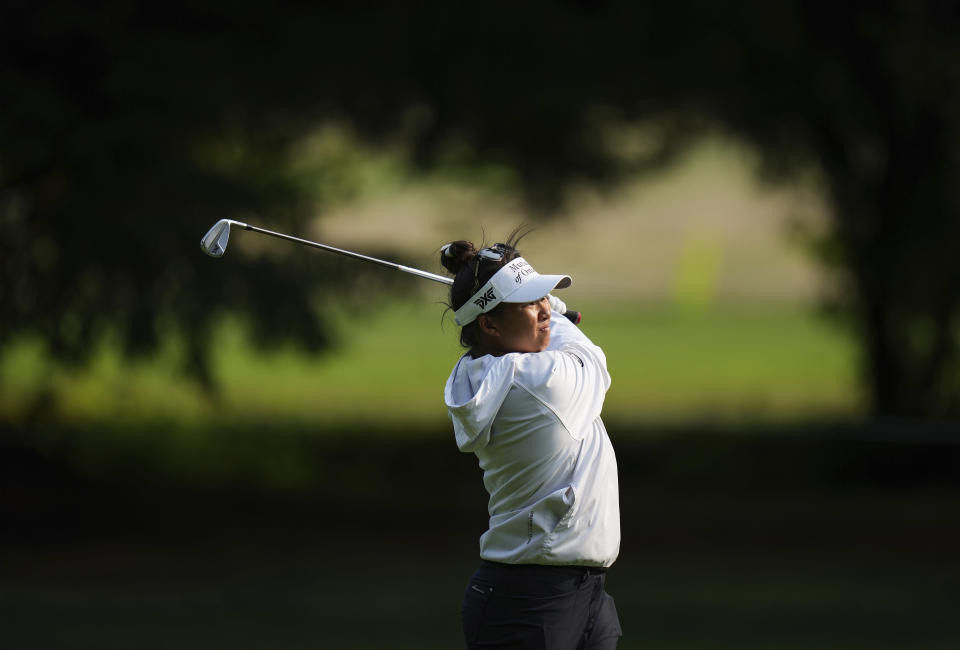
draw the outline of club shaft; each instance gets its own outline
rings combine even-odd
[[[255,226],[239,221],[224,219],[216,224],[201,241],[201,247],[206,253],[215,257],[222,256],[226,246],[226,238],[223,242],[219,242],[224,233],[223,228],[234,227],[305,245],[344,256],[377,264],[389,268],[434,281],[448,286],[453,284],[453,280],[447,277],[354,252]],[[581,319],[581,313],[570,310],[563,314],[567,318],[574,324],[579,324]],[[224,234],[229,237],[229,229]]]
[[[373,263],[447,285],[451,285],[453,280],[447,277],[414,268],[331,246],[289,235],[239,222],[232,222],[246,230],[252,231],[316,248],[337,254]]]

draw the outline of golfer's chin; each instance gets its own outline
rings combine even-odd
[[[551,338],[549,329],[547,329],[542,337],[539,338],[539,342],[538,349],[535,351],[540,352],[544,351],[548,348]]]
[[[520,340],[515,340],[507,342],[502,346],[500,354],[512,352],[523,353],[533,353],[545,351],[549,345],[551,338],[549,329],[544,330],[540,330]]]

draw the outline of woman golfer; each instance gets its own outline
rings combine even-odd
[[[445,399],[460,450],[476,454],[489,498],[489,529],[480,537],[480,565],[466,586],[461,619],[468,648],[571,650],[614,648],[622,632],[613,599],[604,591],[606,569],[617,559],[620,541],[617,459],[599,414],[610,382],[603,351],[562,315],[564,305],[548,293],[572,284],[568,276],[538,274],[514,249],[515,241],[476,250],[471,242],[457,241],[442,247],[441,263],[455,276],[450,295],[463,346],[468,349],[455,366],[445,386]]]

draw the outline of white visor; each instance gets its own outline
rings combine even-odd
[[[480,314],[489,312],[502,302],[525,303],[538,300],[549,294],[552,290],[570,287],[572,280],[568,275],[540,275],[522,257],[518,257],[505,265],[492,276],[489,281],[455,312],[455,321],[460,326],[467,325],[476,319]]]

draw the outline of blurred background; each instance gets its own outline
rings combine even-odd
[[[306,4],[243,0],[114,6],[10,2],[0,12],[0,561],[0,648],[460,648],[459,606],[486,524],[486,498],[475,459],[457,451],[443,403],[442,385],[461,351],[442,285],[237,230],[223,260],[203,256],[198,239],[220,218],[236,219],[439,273],[439,247],[454,238],[493,244],[521,223],[535,227],[520,248],[540,271],[574,276],[561,298],[585,315],[581,328],[606,351],[613,382],[603,412],[620,464],[624,545],[607,581],[625,629],[622,649],[946,649],[960,644],[955,595],[960,584],[960,191],[960,8],[955,1],[737,3],[533,2]]]

